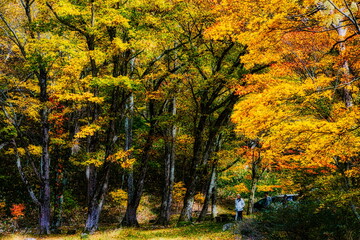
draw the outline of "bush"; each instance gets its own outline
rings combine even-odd
[[[252,218],[248,219],[244,219],[243,221],[237,223],[236,225],[237,225],[235,230],[234,233],[237,234],[241,234],[242,238],[243,239],[260,240],[264,240],[266,239],[261,231],[261,227],[259,227],[259,222],[254,219],[250,219]]]
[[[290,202],[285,205],[281,204],[275,204],[269,209],[260,213],[257,219],[260,229],[268,239],[272,239],[313,240],[320,239],[349,240],[360,239],[355,237],[360,236],[359,223],[348,209],[340,208],[335,206],[331,207],[326,207],[315,201],[311,201],[307,202]]]

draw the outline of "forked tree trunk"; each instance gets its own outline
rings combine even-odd
[[[141,160],[141,167],[136,183],[134,178],[132,189],[133,187],[133,192],[130,196],[128,193],[128,199],[126,212],[124,217],[122,221],[122,226],[135,227],[139,226],[137,219],[137,212],[143,192],[145,180],[147,172],[148,167],[148,163],[150,156],[150,151],[152,146],[153,140],[154,129],[151,128],[145,144],[144,150]]]
[[[196,193],[196,187],[198,183],[198,175],[197,168],[200,164],[196,164],[197,167],[192,167],[190,174],[190,178],[184,198],[183,203],[183,207],[181,211],[180,216],[178,221],[180,222],[185,221],[185,222],[192,221],[192,214],[194,202],[194,198]]]
[[[184,221],[191,221],[192,219],[192,212],[194,201],[195,191],[192,190],[192,191],[187,190],[184,200],[184,205],[183,207],[179,218],[179,222]]]
[[[145,144],[142,155],[140,159],[141,160],[140,167],[137,179],[136,178],[136,182],[134,178],[134,173],[131,171],[129,175],[130,179],[128,188],[128,196],[127,209],[124,217],[122,221],[122,225],[131,227],[135,227],[139,226],[137,219],[137,210],[143,193],[144,185],[148,167],[148,163],[150,156],[150,151],[152,147],[154,134],[155,134],[155,124],[154,115],[155,117],[154,101],[150,100],[149,104],[150,124],[150,128],[146,138]]]
[[[204,172],[200,170],[205,167],[209,160],[210,156],[214,150],[214,146],[216,143],[216,138],[219,136],[220,128],[226,124],[229,120],[231,112],[235,104],[239,97],[233,93],[231,93],[224,102],[224,108],[209,128],[211,130],[208,134],[206,142],[203,139],[205,138],[204,129],[207,119],[208,115],[204,114],[201,115],[194,131],[194,141],[193,150],[192,161],[190,169],[190,177],[189,182],[187,185],[187,189],[184,200],[184,205],[179,218],[179,221],[191,221],[192,208],[195,194],[196,194],[196,188],[199,182],[199,179]],[[201,112],[209,112],[209,109],[205,109]],[[208,104],[204,104],[205,106]]]
[[[202,210],[197,220],[199,222],[204,220],[208,212],[208,209],[211,202],[211,200],[214,195],[215,188],[216,184],[217,168],[218,161],[216,160],[214,160],[212,164],[211,169],[210,176],[208,181],[205,199]],[[221,148],[221,134],[218,135],[215,145],[215,152],[218,152]]]
[[[216,163],[214,163],[212,167],[212,169],[209,181],[208,180],[208,184],[205,198],[203,206],[200,214],[197,220],[198,221],[200,222],[204,220],[208,212],[209,206],[211,203],[211,199],[214,193],[216,181]]]
[[[47,107],[48,98],[47,87],[48,74],[46,69],[45,62],[42,61],[40,54],[39,55],[38,69],[34,72],[38,79],[38,84],[40,91],[39,99],[41,103],[41,108],[39,112],[40,118],[40,135],[42,154],[40,158],[40,173],[34,165],[34,172],[40,182],[39,197],[37,198],[22,168],[21,160],[18,153],[15,138],[13,142],[16,150],[17,161],[16,163],[22,180],[26,186],[33,202],[38,206],[39,210],[38,223],[39,221],[39,234],[50,234],[50,215],[51,211],[50,194],[50,155],[49,151],[50,137],[49,130],[50,132],[50,125],[48,120],[48,116],[50,111]],[[32,24],[31,11],[31,6],[34,1],[26,1],[22,4],[28,18],[28,23]],[[17,44],[22,54],[26,58],[25,48],[18,42]],[[35,33],[31,30],[29,33],[31,38],[35,38]],[[17,34],[11,29],[9,24],[6,24],[13,33]],[[19,131],[19,136],[22,136],[21,131]],[[4,18],[1,19],[6,22]],[[19,126],[15,126],[16,129]]]
[[[101,196],[103,198],[101,189],[104,187],[107,188],[107,182],[103,182],[98,181],[98,171],[97,167],[93,164],[89,164],[86,168],[87,188],[87,219],[85,224],[84,233],[93,233],[97,230],[100,213],[102,209],[102,203]],[[93,153],[98,150],[99,140],[95,134],[94,136],[88,136],[87,141],[88,141],[87,150],[88,153]],[[97,120],[99,117],[99,105],[95,103],[89,106],[91,109],[89,114],[93,120]],[[85,36],[87,45],[89,51],[95,50],[95,38],[94,34],[90,34]],[[92,77],[98,77],[98,68],[95,60],[91,55],[89,61],[91,68],[91,73]],[[91,25],[94,26],[95,22],[95,17],[94,2],[95,1],[91,0]],[[93,90],[94,96],[98,96],[98,89],[96,86]]]
[[[126,212],[124,217],[121,223],[124,226],[135,227],[139,226],[137,219],[137,210],[142,196],[146,174],[147,174],[148,162],[150,156],[150,152],[152,145],[153,140],[153,136],[155,132],[155,122],[154,118],[155,112],[155,105],[154,100],[150,100],[149,103],[150,127],[148,135],[146,138],[145,146],[143,150],[143,154],[139,160],[141,161],[140,166],[139,173],[137,179],[135,179],[133,169],[131,168],[128,174],[128,196]],[[131,147],[132,135],[132,120],[127,118],[125,128],[127,142],[126,144],[128,149],[132,148]],[[130,103],[127,108],[131,114],[134,111],[133,106],[134,104],[133,99],[131,96]],[[132,69],[134,69],[135,61],[134,58],[130,63]]]
[[[127,226],[129,224],[127,223],[132,223],[137,226],[136,210],[137,209],[133,207],[131,200],[134,199],[135,195],[134,174],[132,166],[128,171],[127,178],[127,193],[128,197],[127,202],[127,207],[125,216],[123,220],[122,219],[122,224]],[[133,96],[132,93],[126,105],[126,110],[128,114],[128,115],[125,120],[125,150],[127,151],[131,149],[132,145],[133,138],[132,133],[132,129],[133,121],[132,117],[134,109],[134,103]]]
[[[103,205],[104,201],[104,199],[102,199],[98,202],[95,202],[91,204],[90,208],[88,210],[87,219],[85,227],[85,232],[90,233],[94,233],[98,228],[99,220]]]
[[[252,171],[251,178],[251,189],[250,193],[249,202],[247,209],[248,209],[248,214],[252,214],[254,210],[253,207],[254,207],[255,199],[255,192],[256,194],[257,185],[260,179],[261,179],[263,175],[266,170],[266,166],[263,166],[261,161],[262,159],[261,155],[260,157],[260,152],[259,150],[259,155],[253,159],[251,171]]]
[[[202,115],[196,125],[194,131],[194,143],[193,148],[192,159],[190,169],[190,174],[189,179],[186,185],[187,189],[184,198],[183,203],[183,207],[181,211],[180,216],[178,221],[192,221],[192,212],[194,201],[194,197],[196,193],[196,188],[198,183],[199,177],[199,169],[201,162],[203,162],[202,156],[204,155],[203,150],[203,137],[207,116]]]
[[[102,177],[98,184],[97,181],[97,171],[96,167],[92,164],[87,167],[88,189],[89,198],[88,203],[88,209],[87,218],[85,226],[84,232],[92,234],[98,229],[99,220],[103,205],[105,201],[105,197],[107,193],[108,188],[108,184],[110,172],[110,163],[104,163]]]
[[[172,200],[172,194],[174,182],[175,164],[175,141],[177,128],[174,123],[170,128],[168,135],[168,139],[165,144],[165,173],[164,171],[165,179],[165,184],[163,192],[162,201],[159,218],[157,223],[164,226],[169,225],[170,221],[171,210]],[[169,110],[172,114],[172,116],[176,116],[176,100],[177,99],[173,98]]]
[[[36,197],[35,193],[32,188],[23,169],[19,153],[17,149],[17,145],[15,139],[13,140],[16,156],[16,164],[20,175],[23,182],[27,188],[27,189],[32,201],[37,205],[39,210],[38,215],[39,230],[39,234],[43,235],[46,234],[50,234],[50,215],[51,211],[50,204],[50,182],[48,177],[50,172],[48,168],[49,164],[49,160],[47,163],[41,157],[40,168],[41,172],[39,174],[35,168],[35,173],[38,177],[41,182],[39,193],[39,197]],[[50,158],[44,158],[49,159]]]

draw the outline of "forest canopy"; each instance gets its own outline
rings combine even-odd
[[[40,234],[48,234],[74,222],[83,227],[85,232],[94,233],[105,220],[125,226],[139,226],[143,221],[143,211],[147,204],[152,205],[151,218],[159,225],[168,226],[176,216],[176,222],[203,221],[208,217],[215,219],[220,205],[240,193],[247,199],[247,212],[252,215],[254,202],[268,192],[272,195],[294,193],[309,201],[316,200],[320,206],[313,211],[341,209],[347,220],[360,226],[360,182],[360,110],[359,7],[357,2],[348,1],[278,0],[266,1],[214,0],[83,0],[2,0],[0,4],[0,152],[0,221],[11,218],[25,224],[37,219]]]

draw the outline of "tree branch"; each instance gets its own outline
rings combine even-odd
[[[12,41],[18,46],[23,56],[26,57],[26,53],[24,47],[20,41],[15,31],[15,30],[12,29],[10,25],[6,20],[2,13],[0,13],[0,18],[4,23],[9,31],[10,31],[12,36],[14,37],[12,38],[9,36]]]
[[[222,64],[223,61],[225,57],[229,52],[235,45],[235,44],[233,41],[228,47],[224,49],[224,50],[218,59],[216,65],[215,72],[219,72],[221,70]]]
[[[151,69],[157,61],[158,61],[166,55],[173,51],[178,49],[186,44],[190,42],[191,41],[186,41],[188,42],[183,42],[179,44],[172,48],[164,50],[158,57],[156,57],[148,63],[148,67],[145,70],[141,77],[142,78],[143,78],[150,73]],[[192,38],[194,39],[200,36],[199,34]]]
[[[63,20],[55,11],[52,6],[49,2],[46,2],[46,4],[54,15],[58,21],[66,26],[67,26],[71,29],[80,33],[85,36],[88,36],[89,34],[83,30],[73,25],[68,22]]]
[[[223,168],[217,171],[220,172],[218,173],[223,172],[229,169],[241,160],[240,156],[239,158],[235,158],[237,159]]]
[[[356,27],[357,27],[357,26],[356,19],[354,19],[349,16],[343,11],[337,7],[335,3],[334,4],[332,0],[328,0],[329,3],[341,14],[346,18]],[[359,31],[359,29],[357,28],[358,33]],[[349,11],[351,12],[350,8]]]
[[[16,164],[20,175],[22,180],[26,187],[28,191],[33,202],[38,206],[42,205],[41,204],[37,197],[36,197],[34,192],[30,185],[28,180],[27,179],[26,175],[23,170],[22,168],[21,159],[18,152],[16,142],[14,138],[13,140],[13,144],[15,149],[16,157]]]
[[[329,52],[333,51],[337,45],[343,43],[347,41],[353,37],[359,34],[360,33],[355,33],[345,38],[344,40],[338,41],[333,45]]]

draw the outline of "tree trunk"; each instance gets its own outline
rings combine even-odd
[[[211,216],[213,220],[216,219],[217,215],[217,191],[216,180],[215,183],[212,193],[212,197],[211,206],[212,204],[211,211]]]
[[[183,221],[187,221],[187,222],[192,220],[192,212],[194,201],[195,192],[192,188],[191,191],[187,190],[184,200],[184,205],[183,207],[178,221],[180,222]]]
[[[40,234],[50,234],[50,212],[51,207],[50,200],[50,159],[47,153],[42,160],[41,165],[41,176],[42,182],[40,188],[40,213],[39,220],[40,230]]]
[[[201,162],[203,162],[202,155],[203,157],[203,134],[207,117],[206,115],[202,115],[199,120],[195,126],[194,133],[194,143],[193,147],[192,160],[191,162],[189,179],[186,185],[186,189],[187,188],[183,202],[183,207],[178,221],[192,221],[192,210],[194,202],[194,198],[196,191],[196,187],[198,183],[199,173],[200,169],[199,169]]]
[[[88,193],[90,198],[88,201],[88,207],[87,220],[85,226],[84,232],[93,234],[98,228],[99,220],[103,205],[105,201],[105,197],[107,193],[110,171],[111,168],[110,163],[104,163],[103,170],[103,175],[101,180],[98,184],[96,183],[97,179],[97,171],[96,167],[92,164],[88,166],[87,170],[88,186]]]
[[[198,220],[199,222],[204,220],[207,214],[209,206],[211,199],[214,194],[215,187],[216,185],[217,167],[218,161],[216,160],[214,160],[212,164],[210,176],[207,187],[205,199],[202,210],[198,218]],[[219,134],[216,140],[215,146],[215,150],[211,150],[212,153],[214,151],[217,152],[221,149],[221,134]],[[207,156],[209,159],[210,152],[206,155],[209,155]]]
[[[164,172],[165,178],[165,184],[162,199],[162,203],[160,211],[160,215],[157,223],[164,226],[169,225],[171,212],[172,196],[173,187],[174,183],[175,163],[175,141],[177,128],[174,123],[170,128],[168,135],[169,139],[165,143],[165,174]],[[176,114],[176,100],[177,99],[173,98],[169,109],[173,116],[177,115]]]
[[[133,192],[132,196],[128,195],[128,199],[127,208],[125,215],[122,222],[122,225],[131,227],[133,226],[137,227],[139,225],[136,214],[143,192],[144,185],[148,167],[148,160],[149,162],[151,148],[152,148],[155,131],[156,120],[154,119],[155,115],[155,103],[153,99],[149,101],[149,107],[148,105],[150,120],[150,128],[146,138],[145,144],[141,158],[140,157],[141,162],[139,165],[140,167],[138,176],[137,181],[134,180],[133,188]]]
[[[57,172],[56,179],[54,194],[55,195],[54,202],[54,215],[52,223],[52,231],[54,232],[58,232],[58,229],[61,227],[62,223],[62,217],[64,198],[64,191],[66,183],[66,179],[64,175],[65,175],[62,163],[59,163],[56,172]]]
[[[248,206],[248,214],[252,214],[253,212],[253,208],[255,201],[255,196],[257,185],[257,180],[255,179],[256,180],[252,180],[251,185],[251,189],[249,201]]]
[[[133,198],[129,200],[134,200],[129,202],[128,201],[126,212],[124,217],[122,221],[122,225],[124,226],[131,227],[139,227],[139,224],[137,218],[137,211],[138,205],[136,205],[135,200],[134,202],[135,198],[134,196]]]
[[[44,156],[43,160],[42,158],[41,169],[42,183],[40,189],[40,204],[41,202],[40,209],[40,215],[39,220],[40,230],[40,234],[50,234],[50,178],[50,160],[48,156]]]
[[[131,201],[135,197],[135,193],[134,174],[132,166],[128,171],[127,178],[127,192],[128,196],[127,203],[127,207],[125,215],[123,221],[122,219],[122,224],[126,226],[133,224],[135,226],[139,225],[138,224],[136,214],[136,209],[133,205]],[[127,151],[131,149],[132,145],[133,138],[132,133],[132,129],[133,121],[132,117],[134,109],[134,103],[133,96],[131,93],[131,95],[126,106],[127,111],[129,116],[126,117],[125,122],[125,150]]]
[[[252,171],[251,180],[251,189],[248,206],[248,214],[252,214],[253,212],[253,207],[255,200],[255,196],[257,185],[257,183],[259,179],[258,168],[259,168],[258,163],[259,165],[261,160],[260,157],[257,160],[253,159],[251,171]]]
[[[194,197],[196,192],[196,187],[198,183],[200,177],[203,173],[210,156],[214,150],[214,144],[216,144],[216,139],[219,135],[220,128],[226,124],[229,120],[231,112],[233,109],[234,105],[239,98],[235,93],[231,93],[223,102],[225,108],[219,114],[215,121],[213,121],[212,125],[209,127],[210,131],[207,137],[206,143],[204,143],[204,130],[207,119],[209,114],[204,114],[209,112],[209,103],[203,105],[204,109],[201,110],[202,113],[194,131],[194,142],[190,176],[189,184],[187,186],[187,191],[184,200],[184,206],[180,215],[179,221],[190,221],[193,202]]]
[[[249,146],[252,151],[251,173],[251,192],[249,197],[249,201],[247,209],[248,214],[252,214],[253,212],[253,208],[255,200],[255,195],[258,181],[259,181],[266,168],[261,166],[262,161],[261,152],[261,151],[257,149],[262,147],[261,146],[258,139],[254,139],[249,142]]]
[[[104,198],[97,202],[93,202],[89,208],[88,210],[87,219],[84,232],[93,234],[98,228],[99,220],[103,205],[104,201]]]
[[[343,42],[347,35],[347,27],[341,26],[341,24],[337,26],[334,26],[338,34],[340,43],[339,46],[339,51],[340,55],[343,59],[342,69],[340,70],[339,71],[341,76],[341,80],[343,84],[348,84],[350,80],[349,78],[350,72],[349,63],[346,56],[344,56],[344,55],[346,51],[346,47],[345,42]],[[346,107],[348,108],[353,106],[353,100],[351,92],[349,86],[346,85],[343,89],[343,99]]]
[[[209,205],[211,202],[211,197],[212,197],[214,193],[213,192],[215,188],[216,180],[216,163],[214,163],[212,167],[212,169],[206,193],[205,199],[202,210],[197,220],[198,221],[200,222],[204,220],[208,212]]]
[[[142,156],[141,168],[139,174],[136,184],[133,184],[133,192],[132,196],[128,195],[128,199],[127,208],[125,215],[122,221],[122,225],[124,226],[133,227],[138,227],[139,225],[138,221],[137,220],[137,209],[140,203],[141,197],[142,197],[145,179],[147,173],[148,163],[150,155],[150,151],[152,146],[154,129],[152,128],[151,128],[148,135],[144,149],[144,153]]]
[[[50,137],[49,133],[50,129],[48,119],[49,110],[47,109],[46,104],[48,100],[47,87],[47,73],[44,66],[41,63],[39,67],[38,77],[40,90],[40,100],[43,105],[42,109],[40,110],[41,122],[41,131],[42,141],[41,145],[42,149],[42,153],[40,165],[40,175],[41,179],[40,194],[40,213],[39,220],[40,230],[40,234],[50,234],[50,205],[51,207],[50,198],[50,155],[49,151]]]
[[[44,198],[43,199],[44,202],[40,205],[39,212],[40,212],[39,217],[40,234],[42,235],[46,234],[50,234],[50,201],[44,201]]]
[[[15,138],[13,141],[16,155],[16,164],[20,175],[23,182],[26,186],[29,194],[33,202],[38,206],[39,212],[38,218],[39,228],[39,232],[41,235],[46,234],[50,234],[50,190],[49,171],[49,167],[50,161],[45,161],[43,159],[50,160],[48,156],[43,151],[43,155],[40,163],[41,170],[40,174],[34,169],[37,176],[41,183],[39,191],[39,198],[36,197],[35,193],[30,185],[25,173],[23,170],[21,161],[16,142]],[[43,158],[44,155],[48,157]]]
[[[183,202],[183,207],[181,211],[180,216],[178,221],[192,221],[192,213],[194,201],[194,197],[196,193],[196,187],[198,183],[198,176],[199,174],[197,170],[199,166],[198,162],[195,166],[197,166],[191,168],[189,183],[188,185],[187,183],[187,187],[185,195]]]
[[[110,168],[107,158],[111,152],[114,130],[113,128],[114,120],[111,120],[108,127],[105,142],[106,147],[104,161],[102,165],[103,174],[101,177],[101,169],[96,167],[94,164],[90,164],[86,167],[87,189],[87,219],[85,225],[84,232],[92,234],[98,229],[99,218],[105,198],[106,193],[107,191]],[[99,150],[100,141],[99,136],[96,134],[92,136],[88,136],[87,148],[87,152],[92,154]],[[89,106],[89,114],[93,122],[99,119],[100,107],[98,103],[91,103]],[[85,35],[87,46],[89,51],[95,50],[96,43],[94,34]],[[98,77],[98,67],[95,59],[91,55],[89,61],[91,68],[91,73],[92,77]],[[115,96],[116,88],[113,91],[113,97],[111,100],[110,116],[114,117]],[[95,12],[93,2],[91,0],[91,25],[94,26],[95,22]],[[92,89],[94,96],[97,96],[99,90],[97,86]]]
[[[87,188],[87,205],[88,209],[87,214],[87,218],[84,231],[89,233],[95,231],[95,225],[97,228],[97,223],[93,222],[97,219],[97,213],[92,212],[97,210],[93,204],[93,200],[95,196],[97,180],[97,172],[96,168],[94,164],[91,164],[86,167]]]

